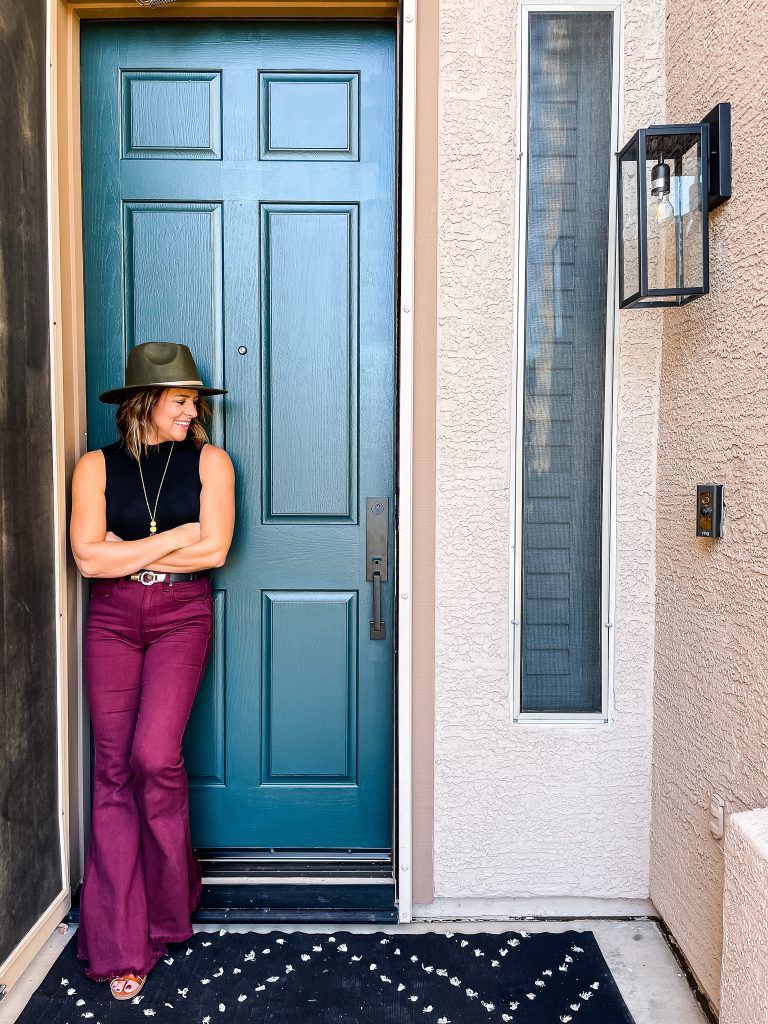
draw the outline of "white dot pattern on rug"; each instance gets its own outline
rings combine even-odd
[[[275,1024],[462,1024],[634,1024],[591,932],[529,933],[525,931],[465,934],[449,930],[420,933],[353,933],[341,930],[325,934],[297,932],[242,933],[220,929],[217,933],[199,932],[184,943],[169,944],[169,953],[152,969],[140,994],[121,1003],[111,998],[107,984],[88,980],[75,956],[77,939],[74,935],[18,1019],[20,1024],[80,1024],[86,1020],[95,1024],[152,1018],[154,1024],[214,1024],[221,1022]]]

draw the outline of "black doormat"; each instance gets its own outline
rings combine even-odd
[[[377,931],[372,933],[230,932],[198,932],[186,942],[168,944],[168,954],[152,969],[140,994],[120,1003],[111,997],[107,983],[88,980],[76,955],[76,934],[72,937],[18,1019],[19,1024],[91,1024],[146,1020],[148,1024],[220,1024],[224,1022],[257,1022],[269,1024],[503,1024],[634,1024],[592,932],[535,933],[508,931],[496,934],[435,931],[419,934]]]

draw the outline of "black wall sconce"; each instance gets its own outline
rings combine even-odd
[[[731,195],[731,105],[721,102],[698,124],[654,125],[636,132],[618,155],[619,301],[620,308],[666,307],[682,305],[709,291],[709,265],[708,213]]]

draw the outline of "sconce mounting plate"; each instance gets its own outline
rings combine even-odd
[[[732,196],[731,109],[731,103],[718,103],[701,121],[710,124],[710,166],[708,204],[710,211]]]
[[[731,129],[731,103],[725,102],[716,104],[700,123],[709,125],[709,170],[708,211],[712,210],[732,196],[732,152]],[[661,128],[665,126],[651,124],[650,128]]]

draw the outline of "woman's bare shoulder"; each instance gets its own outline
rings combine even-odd
[[[214,473],[228,473],[234,471],[232,462],[228,454],[225,450],[210,443],[206,443],[201,450],[200,455],[200,466],[201,474],[205,471],[211,471]]]
[[[103,452],[99,449],[82,453],[75,466],[72,481],[75,488],[85,487],[90,488],[97,488],[104,492],[106,484],[106,467]]]
[[[78,460],[75,467],[75,472],[79,471],[81,475],[95,475],[104,471],[105,467],[105,461],[104,454],[101,449],[96,449],[82,454]]]

